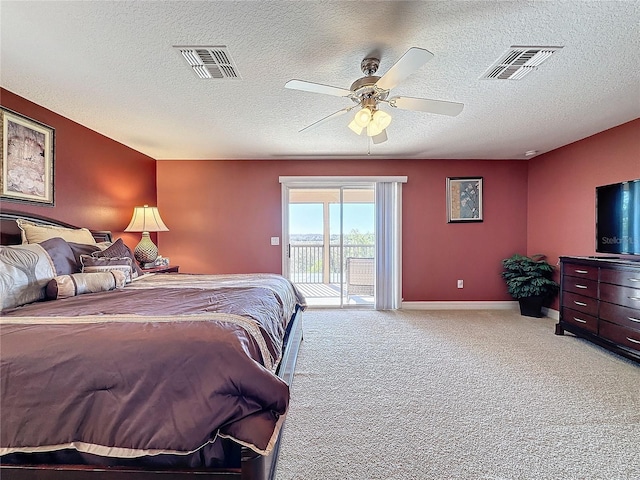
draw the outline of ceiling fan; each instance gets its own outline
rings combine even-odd
[[[343,88],[294,79],[287,82],[285,88],[350,98],[356,105],[347,107],[327,116],[300,130],[300,132],[313,128],[354,109],[360,107],[354,118],[348,127],[360,136],[363,132],[370,137],[375,144],[381,143],[387,140],[386,129],[391,122],[391,116],[379,108],[381,103],[385,103],[394,108],[454,116],[458,115],[465,106],[461,103],[438,100],[397,96],[389,98],[389,91],[422,66],[433,57],[432,53],[424,49],[412,47],[381,77],[375,76],[381,60],[377,58],[365,58],[361,63],[361,69],[365,76],[355,81],[348,90]]]

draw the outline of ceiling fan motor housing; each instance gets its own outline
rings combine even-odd
[[[353,96],[351,98],[356,103],[362,104],[364,108],[366,102],[369,106],[374,105],[379,101],[382,101],[386,99],[390,91],[380,89],[374,84],[382,77],[376,76],[366,76],[357,80],[351,85],[350,90],[354,92]],[[373,102],[368,102],[368,100],[373,100]]]

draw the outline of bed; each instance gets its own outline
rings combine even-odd
[[[93,246],[54,237],[28,246],[7,247],[2,249],[3,276],[18,264],[17,253],[37,256],[31,283],[41,285],[37,301],[12,300],[4,285],[0,326],[2,385],[0,444],[0,476],[4,479],[121,479],[142,480],[147,478],[264,480],[273,478],[289,399],[289,389],[302,336],[302,312],[305,300],[288,280],[273,274],[239,275],[136,274],[135,267],[121,269],[108,252],[119,251],[118,261],[126,260],[121,241],[113,242],[109,232],[89,232]],[[47,228],[77,230],[73,226],[45,218],[4,211],[0,214],[2,245],[19,245],[24,234],[15,221],[24,221],[49,234]],[[94,259],[101,269],[108,261],[109,269],[91,271]],[[76,273],[82,266],[93,273]]]

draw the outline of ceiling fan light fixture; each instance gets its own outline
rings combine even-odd
[[[362,132],[364,128],[358,125],[355,118],[349,123],[348,127],[352,130],[352,131],[358,135],[360,135]]]
[[[390,125],[392,117],[385,112],[381,110],[377,110],[372,117],[372,123],[375,123],[382,130],[386,129]]]
[[[369,108],[365,107],[357,112],[354,118],[354,121],[359,127],[364,128],[368,126],[371,121],[372,117],[372,113]]]
[[[384,129],[382,128],[374,122],[372,120],[367,127],[366,134],[367,136],[372,137],[379,135]]]

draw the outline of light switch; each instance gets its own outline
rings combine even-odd
[[[279,237],[271,237],[271,245],[277,246],[278,244],[279,246]]]

